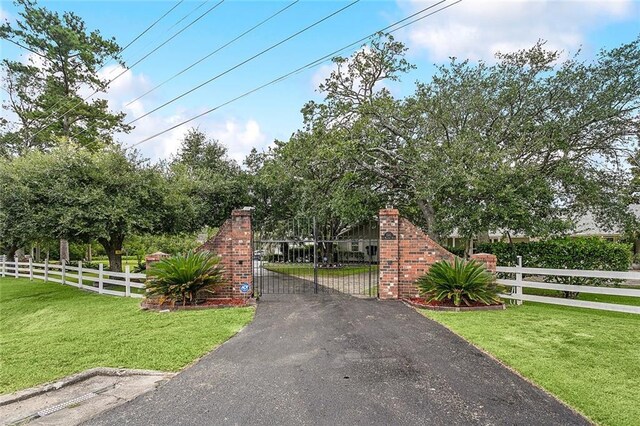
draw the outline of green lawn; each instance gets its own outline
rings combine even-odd
[[[314,269],[312,264],[298,263],[264,263],[263,266],[267,270],[291,275],[306,276],[314,276]],[[369,265],[350,265],[339,268],[318,268],[318,276],[323,277],[334,277],[359,274],[368,273],[370,269]],[[376,273],[378,269],[377,265],[371,265],[371,272]]]
[[[458,313],[449,313],[420,310],[424,315],[441,323],[471,342],[485,350],[598,423],[606,425],[637,425],[640,415],[640,315],[627,314],[538,304],[526,302],[523,306],[509,308],[505,311],[482,311]],[[605,301],[606,296],[599,296],[599,301]]]
[[[69,286],[24,279],[0,278],[0,395],[53,380],[90,368],[99,366],[137,368],[170,371],[177,371],[231,337],[252,320],[254,308],[219,309],[165,313],[140,311],[138,299],[91,294]]]

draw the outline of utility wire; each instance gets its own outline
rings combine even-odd
[[[172,40],[220,5],[226,0],[220,0],[220,1],[193,20],[179,31],[174,34],[141,58],[106,83],[105,87],[110,84],[147,58]],[[56,119],[58,120],[64,117],[84,102],[100,91],[101,90],[96,90],[71,107]],[[48,128],[53,123],[50,123],[32,135],[32,138]],[[55,114],[52,114],[44,120],[47,120]],[[75,136],[83,132],[81,132],[72,136]]]
[[[194,8],[175,22],[168,28],[164,30],[165,35],[166,34],[170,33],[171,30],[177,26],[188,17],[190,16],[203,6],[211,0],[204,0]],[[140,53],[146,51],[148,47],[153,44],[154,40],[151,40],[135,53]],[[185,0],[181,0],[178,5],[184,1]],[[116,70],[112,70],[111,74]],[[127,62],[129,61],[124,61]]]
[[[255,88],[219,105],[152,135],[131,145],[127,148],[132,148],[199,118],[209,114],[223,107],[269,86],[280,82],[307,69],[315,67],[321,63],[331,59],[337,54],[390,29],[449,0],[442,0],[438,2],[373,33],[307,64],[300,67],[269,82]],[[457,0],[457,1],[418,18],[412,20],[388,32],[390,34],[433,15],[451,7],[463,0]]]
[[[119,54],[120,54],[133,44],[162,20],[182,3],[185,1],[181,0],[161,16],[157,19],[143,31],[139,34],[124,47],[120,50]]]
[[[296,0],[282,8],[270,16],[242,33],[230,41],[214,50],[182,70],[172,76],[131,101],[124,105],[126,107],[141,99],[164,85],[170,81],[186,72],[218,52],[261,26],[299,2],[301,0]]]
[[[356,0],[339,9],[293,34],[276,43],[243,61],[222,72],[202,83],[175,97],[146,113],[125,124],[130,125],[151,114],[161,109],[210,83],[249,62],[257,58],[299,35],[336,15],[360,2],[360,0]]]

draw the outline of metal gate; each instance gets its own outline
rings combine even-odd
[[[253,275],[254,291],[258,295],[273,294],[320,293],[340,293],[360,297],[378,297],[378,223],[374,221],[357,225],[349,226],[338,223],[319,223],[314,219],[282,222],[254,230],[253,241]]]

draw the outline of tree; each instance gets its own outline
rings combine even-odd
[[[84,100],[83,92],[105,92],[108,82],[98,76],[99,69],[111,58],[119,60],[119,47],[114,39],[105,39],[97,30],[89,32],[83,20],[72,12],[66,12],[61,15],[38,6],[35,0],[15,0],[16,5],[22,8],[19,19],[13,24],[6,22],[0,26],[0,37],[16,44],[31,52],[28,63],[6,59],[2,59],[3,81],[9,97],[3,108],[15,113],[18,123],[5,122],[5,134],[0,140],[3,145],[1,151],[19,156],[30,149],[49,149],[63,139],[70,139],[80,146],[96,149],[104,143],[110,143],[114,132],[129,131],[130,127],[123,124],[124,113],[113,113],[108,110],[107,101],[102,99]]]
[[[28,240],[50,237],[86,242],[97,240],[104,248],[108,256],[111,271],[120,271],[123,242],[128,234],[164,230],[168,224],[176,223],[175,216],[180,214],[180,210],[167,205],[164,197],[169,197],[172,191],[159,168],[139,159],[136,153],[126,153],[118,147],[110,146],[94,152],[72,145],[62,145],[46,153],[32,151],[22,156],[0,162],[0,217],[3,225],[0,229],[0,238],[18,245]]]
[[[238,164],[228,157],[228,149],[218,141],[210,138],[202,131],[196,128],[191,128],[183,138],[178,155],[170,164],[168,172],[170,178],[175,184],[180,186],[180,195],[190,198],[189,203],[195,209],[187,214],[190,223],[181,230],[189,232],[197,230],[205,226],[217,227],[228,218],[233,209],[244,206],[250,201],[247,193],[245,176]]]
[[[640,39],[609,51],[602,51],[593,62],[580,62],[577,57],[561,62],[559,52],[546,51],[542,41],[530,49],[498,55],[496,64],[453,60],[447,65],[441,66],[430,82],[418,83],[414,95],[396,100],[383,85],[411,67],[404,59],[405,47],[391,39],[382,37],[349,58],[336,58],[337,69],[321,87],[326,96],[324,103],[309,102],[303,109],[306,135],[335,134],[336,138],[317,138],[316,142],[335,152],[345,173],[340,179],[371,193],[382,205],[393,204],[423,225],[430,235],[437,238],[456,229],[469,239],[489,230],[501,230],[536,235],[557,233],[570,227],[572,217],[594,210],[600,220],[611,224],[620,220],[610,206],[624,206],[628,172],[620,165],[633,140],[629,135],[638,135],[640,99]]]

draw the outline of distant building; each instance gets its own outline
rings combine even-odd
[[[603,238],[609,241],[618,241],[624,237],[622,230],[616,228],[608,229],[604,228],[597,224],[593,215],[589,213],[577,221],[574,231],[567,234],[569,236],[595,236]],[[465,247],[466,241],[456,231],[444,240],[447,247]],[[490,242],[508,241],[508,238],[504,230],[499,230],[495,232],[489,232],[488,238]],[[520,234],[512,234],[511,238],[514,243],[521,242],[527,242],[538,239]],[[635,214],[640,220],[640,204],[630,206],[631,212]],[[640,247],[640,240],[635,244]]]

